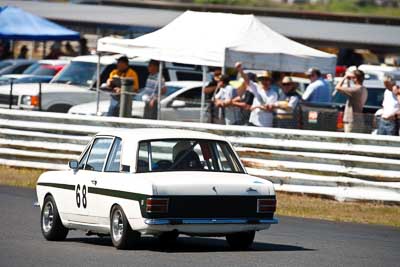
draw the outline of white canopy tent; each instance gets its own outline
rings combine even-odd
[[[206,66],[233,67],[236,61],[241,61],[246,69],[294,72],[305,72],[308,68],[313,67],[320,69],[322,73],[334,73],[336,62],[336,56],[306,46],[289,39],[277,33],[262,23],[253,15],[240,15],[220,13],[186,11],[180,16],[164,27],[156,31],[134,39],[122,39],[107,37],[98,39],[98,52],[111,52],[124,54],[130,57],[139,56],[155,59],[160,61],[173,62]]]

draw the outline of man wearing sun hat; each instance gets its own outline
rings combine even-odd
[[[252,107],[251,108],[251,112],[249,121],[251,125],[262,127],[273,127],[273,110],[272,105],[277,101],[278,97],[277,93],[271,89],[271,77],[268,71],[264,71],[257,75],[258,85],[255,94]]]
[[[307,87],[302,97],[303,100],[309,102],[326,103],[331,101],[331,90],[329,85],[327,81],[324,80],[321,73],[319,69],[315,68],[310,68],[306,73],[306,74],[309,78],[311,82]]]

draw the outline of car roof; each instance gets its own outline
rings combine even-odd
[[[166,86],[174,86],[186,88],[187,87],[196,87],[204,85],[202,81],[168,81],[167,83],[166,81]],[[208,84],[208,81],[205,83]]]
[[[116,63],[117,59],[123,55],[120,54],[115,54],[111,55],[104,55],[100,57],[101,64],[106,65],[108,65]],[[72,59],[72,61],[87,62],[92,63],[96,63],[97,65],[98,60],[98,56],[96,55],[85,55],[83,56],[78,56]],[[129,59],[130,63],[135,62],[139,62],[146,63],[150,60],[138,57],[134,57],[136,58],[131,58]]]
[[[121,138],[123,140],[127,139],[131,142],[135,142],[137,143],[141,141],[150,140],[176,139],[207,139],[221,141],[227,141],[224,137],[218,135],[202,132],[186,130],[171,129],[159,128],[139,128],[137,129],[117,129],[106,131],[101,132],[95,135],[98,136],[113,136]]]
[[[48,59],[43,59],[45,60],[39,60],[38,62],[39,64],[54,65],[54,66],[57,65],[65,65],[69,63],[70,61],[71,60],[60,59],[56,59],[52,60]]]

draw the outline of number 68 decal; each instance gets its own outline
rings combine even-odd
[[[81,188],[79,184],[76,187],[76,203],[78,208],[80,208],[82,202],[83,209],[84,208],[86,208],[87,204],[87,200],[86,196],[87,190],[86,185],[83,185],[82,190],[82,192],[80,192],[81,190]],[[82,194],[82,198],[81,196]]]

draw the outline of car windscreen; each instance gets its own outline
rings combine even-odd
[[[165,140],[143,141],[139,144],[137,159],[137,173],[152,172],[185,171],[225,172],[232,173],[245,173],[238,159],[228,143],[221,141],[194,139],[169,139]]]
[[[95,80],[96,76],[96,71],[97,67],[96,63],[86,62],[72,61],[71,63],[64,67],[52,81],[52,83],[61,83],[77,85],[84,86],[88,86],[92,85]]]

